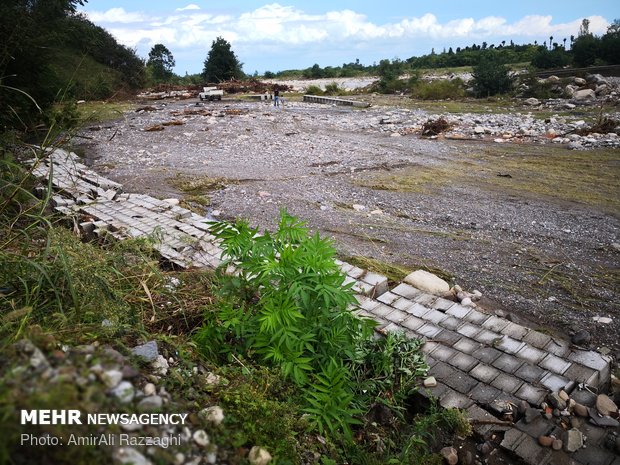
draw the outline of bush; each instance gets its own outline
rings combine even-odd
[[[474,92],[477,97],[486,97],[509,92],[512,88],[513,81],[509,74],[508,68],[500,63],[492,56],[488,55],[482,57],[478,65],[473,69],[473,84]]]
[[[332,83],[326,85],[325,88],[324,94],[333,96],[334,95],[346,95],[346,90],[343,88],[339,87],[339,86],[336,82],[332,82]]]
[[[428,82],[417,82],[411,89],[411,97],[426,100],[458,99],[465,96],[465,92],[462,80],[458,78],[453,80],[440,80]]]
[[[315,85],[311,85],[306,88],[305,93],[309,95],[323,95],[323,91],[319,86]]]

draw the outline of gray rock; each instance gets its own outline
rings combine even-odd
[[[582,432],[577,429],[573,428],[566,432],[566,438],[564,442],[565,451],[571,453],[576,451],[584,445]]]
[[[532,106],[536,106],[540,104],[540,102],[538,99],[531,97],[533,98],[530,98],[526,99],[524,103],[527,105]]]
[[[151,465],[152,462],[145,457],[138,451],[130,447],[120,447],[122,448],[115,449],[112,454],[113,463],[116,465]]]
[[[474,129],[474,133],[477,134],[483,134],[487,131],[486,130],[484,127],[480,126],[476,126]]]
[[[590,422],[600,427],[608,428],[606,427],[615,428],[620,427],[620,422],[617,420],[609,416],[602,416],[598,413],[596,409],[590,408],[589,410]]]
[[[575,390],[571,393],[571,398],[578,403],[583,405],[587,407],[592,407],[595,405],[597,397],[596,395],[585,389]]]
[[[458,461],[458,457],[457,450],[453,447],[445,447],[440,450],[440,453],[448,465],[457,465]]]
[[[110,391],[110,394],[117,399],[122,403],[128,403],[132,401],[135,395],[135,391],[133,386],[130,382],[126,381],[121,381],[115,388]]]
[[[574,77],[573,80],[574,83],[579,86],[585,86],[587,83],[588,82],[584,79],[579,77]]]
[[[158,355],[158,349],[156,341],[148,341],[147,343],[134,347],[131,351],[133,355],[143,358],[146,362],[151,362],[157,359]]]
[[[123,375],[121,371],[117,370],[109,370],[101,373],[101,381],[105,384],[107,388],[113,388],[117,386],[121,382]]]
[[[138,409],[144,411],[151,410],[155,410],[161,408],[163,403],[163,399],[158,395],[154,395],[143,398],[138,404]]]
[[[156,374],[163,376],[167,374],[169,366],[168,362],[162,355],[158,355],[156,359],[152,362],[151,366],[152,366]]]
[[[596,94],[594,90],[590,89],[583,89],[575,92],[573,97],[574,99],[579,101],[588,100],[592,100],[596,98]]]
[[[574,141],[573,141],[568,144],[568,148],[572,150],[578,150],[582,148],[583,148],[583,146],[580,142]]]
[[[199,412],[198,416],[207,422],[217,426],[223,422],[224,418],[224,413],[222,408],[218,406],[214,406],[203,409]]]
[[[534,421],[535,419],[540,417],[540,411],[536,409],[532,408],[528,408],[525,410],[524,417],[524,422],[528,424]]]
[[[582,329],[574,334],[571,338],[571,343],[575,344],[576,345],[582,346],[586,345],[590,343],[591,337],[590,333],[584,329]]]

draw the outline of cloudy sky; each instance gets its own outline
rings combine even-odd
[[[246,73],[305,68],[317,63],[322,66],[335,66],[358,59],[364,64],[371,64],[383,58],[408,58],[436,51],[483,42],[499,44],[503,40],[523,43],[548,40],[550,35],[558,42],[577,34],[583,17],[590,19],[590,31],[601,35],[613,20],[620,17],[617,0],[560,1],[556,0],[495,0],[491,1],[459,0],[434,1],[403,0],[318,0],[307,1],[280,0],[276,3],[254,0],[89,0],[81,10],[95,23],[107,29],[123,44],[136,48],[140,57],[146,57],[154,44],[163,43],[176,58],[176,74],[199,73],[214,39],[220,35],[230,42]]]

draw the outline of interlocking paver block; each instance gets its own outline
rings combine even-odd
[[[547,465],[551,457],[552,453],[551,448],[544,448],[539,445],[536,439],[529,436],[527,436],[521,443],[514,452],[518,456],[524,460],[529,465]]]
[[[489,384],[500,374],[500,371],[493,367],[484,363],[480,363],[469,371],[469,375],[480,381],[484,383]]]
[[[447,362],[465,372],[467,372],[477,364],[479,363],[477,359],[474,358],[469,355],[459,352],[457,352],[455,356]]]
[[[461,335],[455,332],[451,331],[447,329],[443,329],[441,332],[434,336],[434,340],[439,341],[449,346],[452,346],[462,339]]]
[[[474,402],[469,398],[461,393],[450,390],[440,397],[440,401],[439,402],[441,406],[447,409],[451,408],[464,409],[470,407]]]
[[[458,370],[453,370],[452,375],[444,379],[443,382],[451,388],[463,394],[468,394],[474,386],[478,384],[477,380],[462,372]]]
[[[464,336],[471,338],[479,332],[481,331],[481,327],[468,323],[463,323],[461,326],[456,329],[456,331]]]
[[[478,325],[480,325],[489,318],[490,315],[481,312],[476,310],[472,309],[465,315],[464,319],[469,322]]]
[[[525,327],[521,325],[511,322],[505,327],[501,331],[501,333],[509,336],[515,339],[522,340],[529,330]]]
[[[442,344],[438,344],[438,346],[433,350],[431,354],[435,359],[446,362],[453,357],[454,357],[457,352],[453,349]]]
[[[461,338],[453,347],[463,353],[471,354],[482,347],[480,344],[473,340],[468,338]]]
[[[415,331],[429,338],[432,338],[442,331],[442,328],[439,327],[431,323],[427,323]]]
[[[540,383],[552,391],[558,391],[565,388],[570,382],[570,380],[562,376],[557,375],[552,373],[547,373],[540,381]]]
[[[365,274],[366,271],[361,268],[354,266],[347,272],[347,275],[355,279],[358,279]]]
[[[416,288],[404,283],[402,283],[397,286],[390,292],[392,292],[408,299],[412,299],[421,294],[422,292]]]
[[[523,364],[523,360],[519,359],[513,355],[502,354],[498,357],[490,364],[506,373],[514,373]]]
[[[366,272],[360,279],[369,285],[373,286],[375,295],[381,295],[386,292],[387,292],[389,288],[388,284],[388,280],[385,276],[372,272]]]
[[[408,316],[410,317],[401,322],[401,327],[402,326],[413,331],[416,331],[425,324],[425,321],[414,316]]]
[[[500,350],[509,354],[516,354],[526,343],[514,339],[508,336],[503,336],[501,340],[499,340],[495,347]]]
[[[485,329],[483,329],[475,335],[475,339],[479,342],[486,345],[492,345],[501,338],[501,335],[492,331]]]
[[[451,376],[455,373],[455,369],[446,363],[441,361],[437,361],[437,362],[433,367],[429,374],[435,377],[437,380],[445,383],[446,379]],[[424,345],[423,348],[424,351]]]
[[[551,341],[551,336],[534,330],[531,330],[521,339],[525,342],[537,348],[542,349]]]
[[[508,320],[492,315],[482,324],[483,327],[492,331],[499,333],[503,329],[510,323]]]
[[[527,344],[525,344],[515,355],[519,358],[521,358],[532,364],[536,364],[542,360],[548,354],[545,352]]]
[[[548,354],[544,359],[539,362],[539,366],[550,371],[561,375],[571,366],[571,362],[565,360],[552,354]]]
[[[425,341],[423,345],[422,346],[422,350],[425,354],[429,354],[435,350],[439,347],[444,347],[443,345],[437,342],[431,341]],[[437,362],[438,361],[440,359],[436,358]]]
[[[514,425],[521,431],[527,434],[532,437],[537,438],[540,436],[545,435],[551,434],[555,427],[553,423],[543,417],[541,412],[541,415],[537,417],[532,421],[530,423],[526,423],[523,419]]]
[[[483,383],[480,383],[474,387],[469,394],[472,399],[481,404],[486,404],[490,403],[495,400],[500,393],[500,391],[494,387],[488,385]]]
[[[399,298],[391,303],[391,306],[400,310],[408,311],[407,310],[407,309],[414,305],[415,305],[415,303],[408,299],[403,297],[399,297]]]
[[[482,362],[487,364],[491,364],[500,357],[503,353],[491,347],[487,347],[483,346],[471,354]],[[499,368],[503,370],[503,367],[499,367]]]
[[[523,384],[522,380],[513,376],[504,373],[500,373],[491,383],[491,385],[504,392],[508,393],[512,393],[518,390],[519,387]]]
[[[447,310],[455,304],[453,301],[446,299],[442,298],[438,298],[433,304],[432,306],[433,308],[443,312],[447,311]]]
[[[580,463],[590,465],[611,465],[617,456],[608,450],[598,447],[588,446],[580,449],[573,454],[572,458]]]
[[[564,373],[564,376],[570,379],[580,383],[585,383],[592,386],[599,386],[599,372],[593,369],[586,367],[580,365],[574,362],[569,369]]]
[[[414,298],[415,301],[420,304],[428,307],[432,306],[432,305],[437,298],[436,296],[429,294],[420,294]]]
[[[546,374],[545,370],[544,370],[537,366],[532,365],[525,363],[523,363],[518,370],[514,372],[515,376],[520,378],[527,382],[538,382]]]
[[[383,303],[390,305],[396,300],[400,298],[401,297],[396,294],[394,294],[388,291],[380,295],[377,299],[378,300]]]
[[[380,304],[370,310],[373,314],[380,317],[384,317],[391,313],[391,312],[395,311],[395,309],[391,307],[384,304]]]
[[[469,307],[467,307],[457,304],[456,304],[452,306],[445,312],[448,314],[453,316],[457,318],[463,319],[471,310]]]
[[[507,431],[500,445],[504,448],[511,451],[515,451],[516,449],[523,441],[528,435],[522,432],[515,428],[514,428]]]
[[[405,312],[400,310],[394,309],[392,312],[385,316],[386,319],[393,322],[397,324],[400,324],[411,315]]]
[[[570,344],[566,341],[559,339],[555,338],[551,338],[549,342],[543,349],[548,352],[557,356],[562,357],[567,356],[570,352]]]
[[[593,351],[585,351],[575,350],[569,354],[568,359],[590,368],[598,370],[604,370],[608,368],[610,364],[610,360],[598,353]]]
[[[417,317],[422,317],[431,310],[429,308],[418,303],[414,303],[413,305],[406,309],[407,312]]]
[[[441,322],[441,326],[447,329],[454,330],[455,330],[462,324],[462,320],[454,317],[455,316],[448,316],[446,319]]]
[[[424,314],[422,318],[426,320],[436,324],[440,324],[441,322],[447,318],[446,314],[437,310],[433,309],[430,310],[430,311]]]
[[[516,397],[527,401],[532,405],[538,406],[543,400],[548,392],[546,389],[536,387],[530,384],[524,383],[515,393]]]

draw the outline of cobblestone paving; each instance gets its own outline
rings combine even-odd
[[[596,352],[578,348],[565,341],[520,325],[501,317],[423,292],[403,282],[390,290],[387,278],[344,262],[339,262],[348,282],[353,282],[358,302],[357,314],[377,320],[379,332],[403,331],[412,337],[425,339],[423,349],[431,368],[429,373],[437,379],[437,386],[424,390],[424,395],[437,398],[443,407],[465,409],[470,417],[478,421],[475,431],[483,436],[491,432],[503,434],[502,447],[512,452],[526,463],[534,465],[558,464],[620,465],[620,457],[604,446],[608,436],[606,429],[584,422],[579,429],[588,438],[587,446],[572,453],[540,446],[537,440],[539,436],[553,435],[565,439],[568,432],[558,427],[557,423],[539,414],[533,421],[499,422],[506,405],[526,404],[537,409],[550,393],[562,390],[572,396],[593,392],[604,392],[609,388],[611,359]],[[117,239],[153,235],[157,237],[156,245],[163,258],[181,267],[217,267],[220,263],[221,250],[208,230],[208,220],[174,204],[145,195],[122,193],[122,186],[98,175],[82,165],[74,154],[57,150],[49,158],[35,162],[34,175],[47,179],[51,171],[54,193],[51,199],[53,207],[61,213],[77,217],[82,232],[88,239],[110,235]]]

